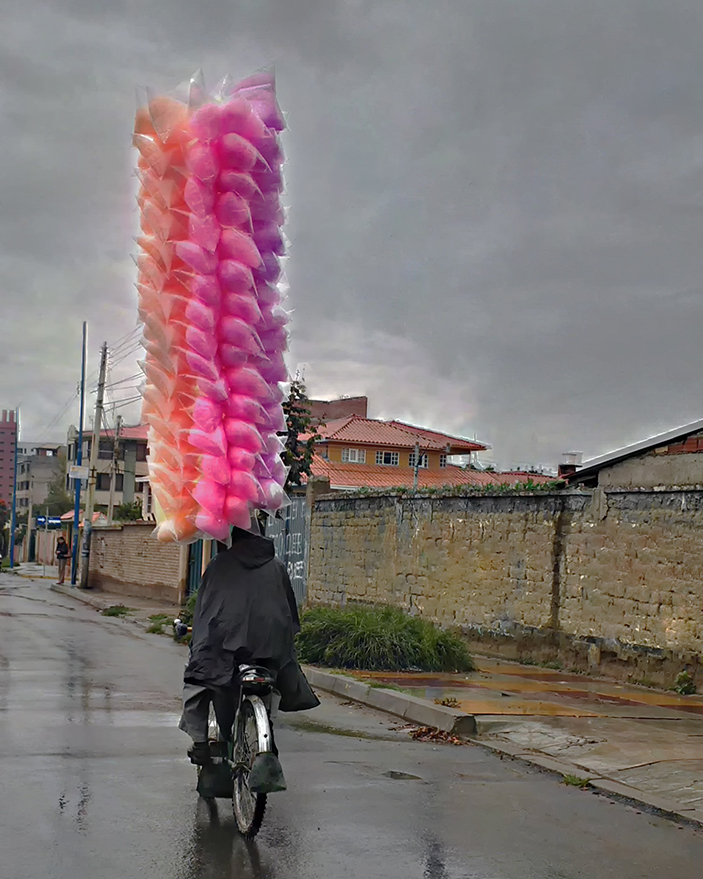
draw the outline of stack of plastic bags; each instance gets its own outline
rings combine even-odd
[[[154,498],[158,540],[188,543],[203,536],[228,541],[231,524],[248,529],[253,509],[276,511],[286,503],[283,487],[287,473],[279,454],[284,446],[276,433],[285,429],[280,382],[288,380],[283,355],[287,347],[288,314],[282,307],[280,258],[284,255],[283,212],[280,202],[283,156],[278,134],[285,127],[276,99],[273,75],[261,73],[235,85],[227,79],[211,96],[193,79],[184,98],[151,95],[137,114],[133,142],[138,151],[140,226],[137,287],[144,348],[143,420],[149,425],[149,476]]]

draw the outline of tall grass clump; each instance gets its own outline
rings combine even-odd
[[[431,621],[410,616],[399,608],[353,606],[344,608],[313,607],[304,612],[297,641],[298,658],[303,662],[335,668],[358,669],[373,671],[401,671],[462,672],[474,670],[474,665],[466,645],[458,635],[441,629]]]

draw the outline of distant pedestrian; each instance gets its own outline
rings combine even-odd
[[[58,578],[57,585],[62,585],[64,582],[69,554],[69,547],[62,534],[57,540],[56,555],[58,562]]]

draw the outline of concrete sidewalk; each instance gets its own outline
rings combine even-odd
[[[434,727],[496,752],[565,776],[587,780],[593,790],[634,801],[682,820],[703,824],[703,698],[620,684],[566,672],[478,657],[476,673],[464,674],[337,673],[315,668],[305,668],[313,687],[397,716],[407,723]],[[151,624],[150,616],[161,613],[175,618],[179,609],[162,603],[91,590],[84,591],[68,586],[51,586],[56,591],[102,610],[113,605],[125,605],[130,609],[126,618],[145,628]]]

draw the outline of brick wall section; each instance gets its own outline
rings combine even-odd
[[[122,594],[156,599],[178,604],[183,585],[180,581],[181,567],[180,563],[181,549],[177,544],[162,544],[152,536],[153,524],[134,523],[106,528],[96,528],[92,534],[90,581],[93,586]]]
[[[571,652],[594,661],[594,651],[613,649],[619,662],[629,651],[671,654],[677,663],[703,651],[703,491],[595,491],[419,499],[393,497],[325,498],[316,502],[311,527],[308,596],[312,603],[341,604],[351,600],[395,604],[450,625],[458,625],[479,640],[485,636],[495,640],[510,632],[513,655],[521,654],[514,633],[538,633],[549,648],[569,643]]]

